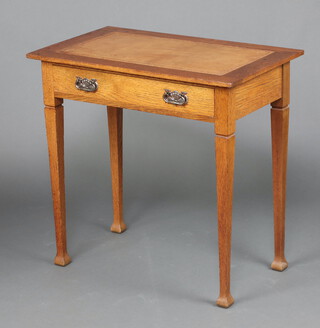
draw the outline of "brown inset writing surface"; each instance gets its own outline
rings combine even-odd
[[[134,34],[119,32],[112,32],[102,36],[74,44],[61,49],[60,51],[68,54],[138,64],[201,73],[220,75],[224,75],[238,68],[253,62],[272,53],[272,51],[209,43],[186,40],[173,39],[139,34]]]

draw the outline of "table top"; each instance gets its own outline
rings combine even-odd
[[[237,85],[302,55],[303,50],[267,46],[227,41],[151,32],[113,27],[106,27],[101,29],[55,44],[27,54],[28,58],[36,59],[49,62],[86,67],[132,74],[214,86],[231,87]]]

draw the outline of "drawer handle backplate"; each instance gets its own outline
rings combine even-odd
[[[168,89],[165,89],[165,91],[163,95],[163,99],[166,103],[178,105],[186,105],[188,102],[187,92],[184,92],[172,91]]]
[[[89,92],[95,92],[98,88],[98,84],[96,79],[90,79],[78,77],[76,77],[76,80],[75,85],[77,89]]]

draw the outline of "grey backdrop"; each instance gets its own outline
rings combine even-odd
[[[280,0],[258,1],[254,0],[192,1],[104,0],[90,1],[76,0],[36,1],[2,0],[0,12],[1,117],[0,136],[0,194],[1,209],[0,248],[0,327],[158,327],[302,327],[318,327],[320,282],[319,161],[319,58],[320,0]],[[273,234],[269,108],[264,108],[238,122],[235,180],[232,279],[232,292],[236,301],[232,308],[225,310],[213,306],[218,293],[218,259],[216,217],[213,128],[211,124],[153,115],[126,110],[124,114],[124,212],[129,231],[122,235],[115,235],[109,232],[112,216],[106,113],[104,106],[65,101],[65,133],[68,245],[74,263],[63,269],[52,264],[55,252],[52,209],[42,99],[40,62],[24,59],[27,52],[108,25],[304,49],[306,55],[292,62],[291,109],[288,179],[287,228],[287,257],[290,268],[281,274],[268,269],[273,257]]]

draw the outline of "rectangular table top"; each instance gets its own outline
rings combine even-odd
[[[101,29],[61,42],[27,54],[28,58],[63,64],[79,66],[139,75],[215,86],[230,87],[239,84],[293,59],[303,54],[303,50],[283,48],[209,39],[168,34],[112,27],[106,27]]]

